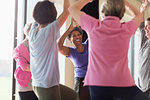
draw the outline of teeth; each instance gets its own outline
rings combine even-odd
[[[75,40],[78,41],[80,41],[80,39]]]

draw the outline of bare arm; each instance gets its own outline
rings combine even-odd
[[[137,24],[137,28],[140,26],[141,22],[145,21],[144,20],[144,12],[146,8],[147,5],[145,5],[141,8],[142,10],[141,11],[136,8],[126,0],[124,0],[125,4],[130,11],[131,12],[135,15],[134,16],[133,20],[135,20]],[[146,0],[144,3],[147,1],[149,0]],[[143,5],[143,4],[142,3],[142,5]]]
[[[69,48],[63,45],[65,40],[69,33],[73,28],[73,22],[72,20],[71,24],[67,30],[61,37],[58,42],[58,48],[60,53],[65,56],[69,56]]]
[[[30,73],[30,64],[28,64],[25,70],[25,71],[29,71]]]
[[[126,0],[124,0],[124,1],[126,8],[131,14],[135,16],[139,14],[140,12],[138,9],[131,4]]]
[[[70,4],[69,0],[64,0],[63,11],[59,17],[57,18],[59,19],[57,19],[60,25],[60,29],[61,27],[64,23],[69,15],[69,13],[68,9],[70,5]]]
[[[83,12],[81,11],[80,10],[87,4],[92,0],[78,0],[70,7],[69,8],[69,12],[74,19],[76,20],[79,25],[80,25],[80,17]]]

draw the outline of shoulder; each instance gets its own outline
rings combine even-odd
[[[69,56],[67,57],[70,57],[76,54],[76,48],[74,47],[68,47],[69,49]]]
[[[82,13],[80,18],[81,20],[81,24],[86,23],[95,23],[100,21],[100,20],[93,17],[87,14],[83,13],[83,15]]]
[[[45,30],[48,30],[48,32],[57,33],[59,32],[60,26],[58,20],[56,20],[46,26]]]
[[[51,23],[47,25],[47,27],[51,27],[56,26],[54,27],[59,27],[59,23],[58,20],[56,20]]]
[[[90,31],[94,28],[98,26],[99,26],[100,20],[93,17],[87,14],[83,13],[80,18],[80,24],[82,29],[88,31],[87,34],[88,32],[91,33]]]
[[[73,52],[77,49],[74,47],[68,47],[69,49],[69,51],[73,51]]]
[[[33,22],[31,26],[31,29],[29,30],[32,30],[36,28],[37,26],[38,28],[38,23],[34,22]]]
[[[131,21],[121,23],[121,24],[126,26],[129,27],[137,27],[137,24],[135,20],[131,20]]]
[[[19,56],[22,51],[23,47],[23,44],[19,44],[18,46],[13,49],[13,56],[14,58],[18,56]]]
[[[97,19],[85,13],[82,13],[80,17],[81,17],[82,20],[91,18],[92,19]]]
[[[26,48],[24,44],[22,43],[20,44],[16,47],[15,46],[14,51],[21,51],[25,49],[23,48]]]

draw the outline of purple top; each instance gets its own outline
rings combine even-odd
[[[75,71],[75,77],[77,77],[84,78],[87,70],[88,62],[88,40],[83,43],[83,44],[85,48],[85,50],[81,53],[78,52],[75,47],[69,47],[69,56],[66,57],[70,58],[74,65],[75,69],[74,73]]]

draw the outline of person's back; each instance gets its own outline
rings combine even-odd
[[[38,27],[35,22],[31,29],[30,34],[30,46],[31,60],[31,64],[32,66],[31,71],[33,75],[33,83],[31,83],[35,86],[39,86],[47,88],[53,86],[57,84],[59,84],[59,78],[58,61],[57,43],[58,34],[59,30],[59,25],[58,21],[55,21],[50,24],[49,24],[45,27],[41,29],[40,30],[37,34],[36,32]]]
[[[86,31],[87,31],[89,39],[89,63],[87,73],[85,79],[85,86],[89,86],[90,94],[92,100],[107,100],[114,99],[114,97],[125,100],[150,100],[136,87],[128,68],[128,51],[130,38],[136,31],[136,30],[140,24],[143,20],[144,10],[146,5],[142,7],[141,13],[140,11],[139,11],[130,4],[129,4],[127,0],[105,0],[101,8],[101,15],[104,19],[101,21],[94,18],[88,15],[81,11],[80,10],[84,5],[90,2],[90,0],[79,0],[73,5],[69,8],[69,10],[74,19],[80,24],[82,29]],[[124,23],[120,23],[120,21],[124,15],[125,11],[125,4],[133,12],[135,16],[134,17],[131,21]]]
[[[36,22],[32,24],[31,30],[29,36],[30,53],[31,65],[31,70],[33,82],[32,83],[34,87],[34,90],[39,100],[76,100],[77,98],[77,94],[71,89],[65,86],[59,84],[59,80],[60,76],[59,75],[58,56],[57,39],[58,39],[60,34],[59,31],[59,30],[67,18],[69,14],[68,11],[69,4],[69,0],[64,0],[64,9],[61,15],[57,18],[56,19],[57,13],[56,9],[53,3],[49,1],[39,1],[35,6],[33,12],[33,17]]]
[[[57,12],[55,7],[53,3],[49,1],[39,1],[35,6],[33,10],[33,18],[34,18],[36,22],[32,25],[29,36],[30,47],[31,63],[31,71],[33,75],[33,85],[46,88],[54,86],[59,84],[59,78],[58,59],[58,54],[57,45],[56,41],[59,36],[59,30],[61,26],[58,20],[56,20]]]
[[[135,33],[136,29],[136,23],[132,21],[127,23],[120,23],[120,19],[117,17],[107,16],[102,22],[96,19],[94,19],[95,21],[92,26],[92,29],[88,27],[86,30],[90,30],[97,29],[93,31],[89,31],[90,33],[94,33],[89,35],[90,43],[90,50],[91,54],[89,60],[90,60],[94,63],[91,64],[90,62],[89,66],[93,66],[94,67],[90,67],[89,72],[90,76],[92,75],[92,77],[87,77],[89,78],[86,80],[93,80],[87,84],[96,85],[99,83],[99,85],[108,86],[130,86],[134,85],[134,82],[130,74],[128,67],[128,61],[127,57],[129,44],[130,38],[133,33]],[[97,70],[98,72],[97,74],[94,70]],[[101,77],[93,77],[95,76],[103,76]],[[84,18],[86,17],[83,14]],[[97,63],[97,59],[99,60]],[[83,23],[86,22],[85,20]],[[81,18],[82,20],[82,15]],[[118,81],[119,79],[119,83]]]

